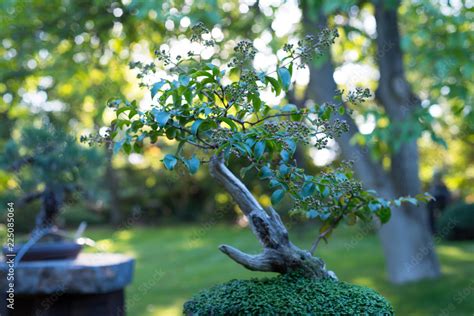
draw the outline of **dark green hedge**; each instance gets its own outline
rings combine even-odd
[[[444,238],[448,240],[474,240],[474,204],[468,204],[460,203],[462,204],[457,204],[451,207],[442,214],[438,223],[438,233]]]
[[[201,291],[190,300],[184,304],[184,313],[188,315],[355,315],[393,315],[393,309],[390,303],[383,297],[372,289],[330,279],[316,280],[293,275],[284,275],[269,279],[235,280]]]

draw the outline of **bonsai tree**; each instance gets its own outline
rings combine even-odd
[[[365,190],[355,178],[348,162],[327,170],[317,175],[306,174],[298,165],[294,155],[298,145],[310,145],[323,150],[329,141],[347,130],[347,124],[337,117],[349,110],[343,104],[364,102],[370,95],[368,89],[357,89],[346,94],[340,93],[335,103],[315,104],[301,109],[292,104],[269,104],[262,99],[262,91],[272,92],[276,97],[292,88],[293,71],[307,66],[314,55],[319,55],[331,45],[337,36],[336,31],[323,29],[317,37],[307,36],[294,44],[286,44],[283,48],[284,56],[272,70],[265,72],[255,68],[254,58],[257,52],[250,41],[237,42],[232,59],[222,67],[212,61],[214,57],[203,59],[199,53],[190,51],[186,56],[174,56],[167,50],[155,50],[156,60],[149,63],[133,62],[130,67],[137,70],[141,86],[150,90],[152,102],[149,107],[140,107],[136,101],[131,102],[120,99],[111,99],[108,105],[115,109],[116,119],[112,121],[109,137],[113,142],[114,151],[141,152],[145,144],[153,144],[162,138],[177,141],[177,152],[165,155],[162,161],[167,169],[174,170],[181,164],[192,174],[196,173],[202,164],[206,164],[211,174],[233,198],[247,218],[251,229],[264,249],[258,254],[249,254],[229,245],[222,245],[218,248],[233,260],[250,270],[274,272],[285,274],[295,271],[313,279],[336,276],[327,270],[323,261],[314,255],[320,241],[326,239],[342,221],[353,224],[360,220],[371,221],[375,215],[383,224],[390,219],[390,207],[404,202],[417,203],[417,199],[411,197],[388,200],[377,196],[375,191]],[[311,247],[303,250],[292,243],[279,214],[270,206],[266,211],[241,180],[251,169],[272,189],[271,202],[275,207],[285,196],[294,202],[290,214],[318,220],[321,226]],[[215,45],[202,22],[192,28],[191,41],[199,43],[203,47]],[[235,158],[247,159],[248,165],[240,169],[240,179],[231,168]],[[161,67],[167,74],[156,81],[157,70]],[[187,147],[193,148],[193,154],[188,154]],[[425,200],[428,196],[420,195],[418,199]]]
[[[97,165],[100,158],[97,151],[82,146],[76,142],[75,138],[50,125],[45,125],[40,128],[29,126],[22,129],[18,140],[11,140],[5,145],[4,150],[0,163],[3,168],[16,173],[22,194],[19,198],[19,202],[23,204],[41,200],[41,209],[36,218],[35,227],[32,234],[33,238],[38,239],[51,232],[57,231],[56,219],[64,203],[66,195],[85,191],[87,180],[92,178],[97,171]]]

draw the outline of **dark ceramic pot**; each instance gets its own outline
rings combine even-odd
[[[57,242],[46,242],[34,244],[25,254],[21,260],[22,261],[29,261],[52,260],[71,259],[75,259],[78,255],[82,249],[82,245],[75,242],[63,241]],[[4,255],[11,254],[17,255],[21,248],[25,244],[19,244],[14,247],[13,251],[9,251],[9,250],[5,245],[2,250]]]

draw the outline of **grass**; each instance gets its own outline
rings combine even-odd
[[[114,231],[107,229],[91,229],[87,235],[98,241],[99,249],[108,251],[129,253],[136,258],[134,281],[126,290],[128,315],[180,315],[185,301],[201,289],[233,279],[269,276],[269,273],[258,273],[245,270],[217,250],[219,243],[226,243],[250,252],[257,252],[259,247],[249,230],[236,227],[224,226],[204,225],[200,226],[185,226],[146,228],[134,228],[130,230]],[[384,268],[384,259],[377,237],[372,235],[365,236],[355,228],[348,228],[334,234],[328,245],[322,244],[318,250],[320,256],[325,259],[328,267],[336,272],[341,280],[373,288],[389,299],[393,303],[397,315],[473,315],[474,307],[474,242],[445,242],[438,245],[437,249],[442,265],[443,276],[436,280],[430,280],[399,286],[390,284],[387,280]],[[311,242],[312,235],[305,232],[294,232],[290,235],[296,244],[308,248]]]

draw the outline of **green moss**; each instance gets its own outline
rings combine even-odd
[[[390,303],[383,297],[372,289],[329,279],[318,280],[306,278],[295,275],[284,275],[269,279],[233,280],[200,292],[184,304],[184,313],[190,315],[349,315],[393,315],[393,309]]]

